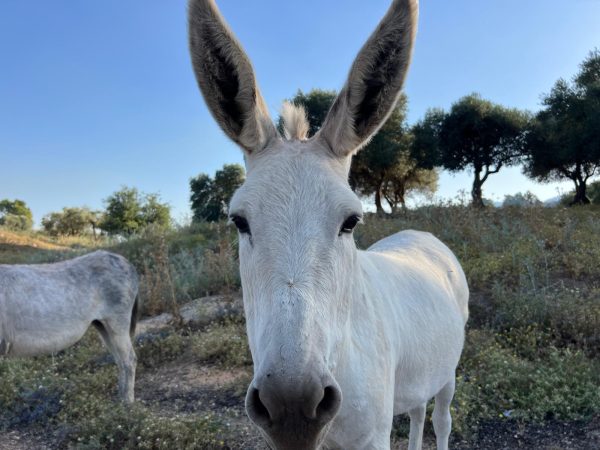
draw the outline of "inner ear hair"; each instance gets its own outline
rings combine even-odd
[[[359,52],[352,66],[346,83],[336,99],[326,118],[319,134],[325,139],[329,147],[339,156],[347,156],[361,149],[383,124],[393,109],[399,97],[410,62],[413,43],[417,26],[418,0],[394,0],[385,16]]]
[[[191,58],[198,84],[211,113],[224,132],[247,152],[251,153],[264,148],[271,139],[277,136],[277,131],[269,116],[267,108],[258,88],[251,63],[241,46],[223,19],[213,0],[189,0],[189,38]]]

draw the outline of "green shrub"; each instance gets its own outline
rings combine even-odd
[[[252,364],[251,356],[249,351],[245,328],[243,323],[231,322],[227,322],[223,324],[214,324],[201,333],[194,335],[191,340],[190,350],[196,361],[214,364],[229,368],[236,367],[248,366]]]
[[[125,448],[153,449],[211,449],[226,448],[224,435],[227,429],[213,414],[206,414],[195,417],[183,416],[161,417],[154,414],[146,408],[138,404],[133,406],[111,405],[103,402],[96,412],[94,416],[87,416],[78,422],[75,430],[68,436],[68,440],[79,449],[102,449],[117,450]]]
[[[548,343],[548,333],[532,327],[527,330],[521,330],[517,333],[507,333],[499,337],[492,330],[470,330],[458,372],[456,396],[453,407],[455,429],[460,433],[466,434],[476,429],[479,422],[487,420],[504,420],[541,421],[550,419],[567,420],[578,420],[591,417],[600,410],[600,364],[595,360],[587,358],[582,352],[548,346],[542,352],[536,351],[536,345]]]
[[[153,367],[157,367],[166,362],[174,360],[183,354],[188,344],[189,338],[176,331],[170,330],[165,330],[155,334],[148,334],[136,340],[136,351],[138,358],[138,364],[149,368]]]

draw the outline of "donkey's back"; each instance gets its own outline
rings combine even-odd
[[[138,288],[138,277],[132,265],[121,256],[104,251],[97,251],[80,257],[58,263],[26,265],[0,265],[0,338],[4,343],[5,353],[12,356],[29,356],[59,351],[78,341],[93,321],[101,321],[108,317],[121,318],[130,327],[133,308]]]
[[[469,291],[466,278],[459,262],[451,250],[431,233],[412,230],[405,230],[389,236],[373,244],[367,251],[378,253],[387,257],[391,260],[395,269],[412,272],[413,277],[426,277],[430,282],[427,286],[438,286],[445,290],[456,305],[462,316],[464,325],[468,318],[468,307]]]

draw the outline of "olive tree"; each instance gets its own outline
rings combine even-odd
[[[32,212],[23,200],[11,200],[5,199],[0,201],[0,225],[10,229],[23,231],[31,229],[33,224],[33,217]]]
[[[549,93],[543,97],[543,108],[536,114],[527,137],[525,173],[537,180],[543,182],[562,180],[572,180],[575,189],[571,204],[590,204],[587,189],[589,180],[600,172],[600,51],[595,50],[582,62],[579,72],[570,83],[562,79],[558,80]]]
[[[240,164],[225,164],[221,169],[217,170],[213,179],[207,174],[202,173],[190,180],[190,188],[191,192],[190,199],[191,207],[194,221],[217,221],[226,218],[229,203],[234,193],[243,184],[245,177],[245,170]]]

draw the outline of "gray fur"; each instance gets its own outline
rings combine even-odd
[[[51,264],[27,265],[0,265],[0,354],[5,353],[8,357],[30,356],[53,353],[65,349],[80,340],[92,323],[96,326],[119,367],[119,393],[126,402],[134,401],[134,385],[136,358],[129,334],[135,320],[132,311],[135,307],[138,290],[138,277],[134,267],[122,256],[103,251],[97,251],[74,259]]]

